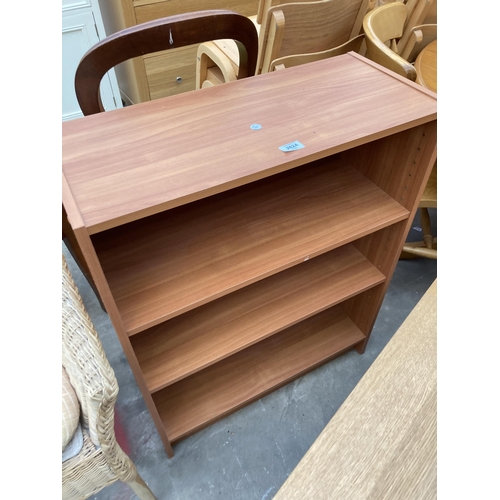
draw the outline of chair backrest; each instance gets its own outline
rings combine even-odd
[[[271,7],[287,3],[291,3],[290,0],[260,0],[258,6],[256,18],[256,23],[261,24],[265,18],[265,15]],[[312,2],[318,0],[298,0],[304,2]]]
[[[363,21],[363,28],[365,33],[366,49],[366,56],[370,59],[395,72],[415,82],[416,76],[416,71],[410,63],[397,54],[397,42],[402,35],[407,15],[407,9],[405,4],[401,2],[394,2],[376,8],[367,13]]]
[[[352,38],[360,34],[363,18],[368,9],[369,0],[321,0],[284,3],[270,7],[267,11],[267,15],[263,17],[259,35],[259,55],[257,65],[257,73],[264,73],[269,71],[272,63],[275,59],[296,54],[304,54],[324,51],[342,45]]]
[[[344,54],[351,51],[357,52],[359,53],[364,40],[364,34],[360,34],[340,46],[318,52],[303,54],[297,54],[276,59],[271,64],[270,71],[279,70],[286,68],[308,63]]]
[[[414,63],[419,53],[428,45],[432,42],[437,39],[437,24],[426,24],[424,25],[416,26],[411,30],[409,39],[404,49],[400,54],[404,59],[411,63]]]
[[[100,100],[99,87],[101,80],[108,70],[129,59],[151,53],[196,44],[215,39],[232,39],[236,41],[239,52],[240,66],[238,79],[255,74],[258,49],[258,37],[254,23],[245,16],[226,10],[208,10],[176,15],[136,25],[118,32],[100,41],[85,54],[80,62],[75,75],[75,92],[84,116],[104,111]]]
[[[425,24],[437,24],[437,12],[436,8],[437,4],[437,0],[406,0],[407,14],[407,18],[405,22],[403,33],[397,45],[399,55],[402,54],[412,35],[412,31],[415,26]]]
[[[402,35],[397,44],[398,53],[401,54],[409,40],[413,28],[418,25],[427,24],[437,24],[437,0],[376,0],[376,5],[377,7],[396,2],[405,3],[407,10],[407,16],[405,21]]]

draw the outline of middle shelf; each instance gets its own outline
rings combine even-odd
[[[352,245],[346,245],[260,281],[154,327],[130,339],[149,390],[153,393],[305,319],[385,281],[385,277]]]

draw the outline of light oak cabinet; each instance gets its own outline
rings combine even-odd
[[[172,444],[350,349],[363,353],[436,157],[436,95],[353,53],[339,57],[145,103],[63,124],[63,202],[70,222],[169,456],[173,454]],[[300,141],[299,148],[279,148]]]
[[[152,54],[126,62],[116,68],[118,83],[124,101],[128,103],[138,103],[185,92],[191,90],[195,90],[196,62],[197,45],[193,45]],[[101,9],[104,23],[108,34],[144,22],[173,15],[201,10],[226,9],[248,16],[257,15],[258,0],[196,0],[192,1],[176,0],[101,0]]]

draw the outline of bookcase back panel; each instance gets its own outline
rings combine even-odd
[[[349,150],[344,153],[348,162],[360,172],[403,206],[410,210],[420,197],[430,172],[427,166],[435,161],[436,151],[437,123],[434,121]]]

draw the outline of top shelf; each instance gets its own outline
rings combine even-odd
[[[63,123],[63,170],[66,186],[63,199],[73,230],[83,226],[92,234],[240,186],[433,120],[437,117],[436,96],[413,83],[387,71],[356,54],[349,54],[209,88],[156,100]],[[306,147],[290,152],[283,152],[278,147],[298,140]],[[251,124],[261,124],[261,130],[251,130]]]

